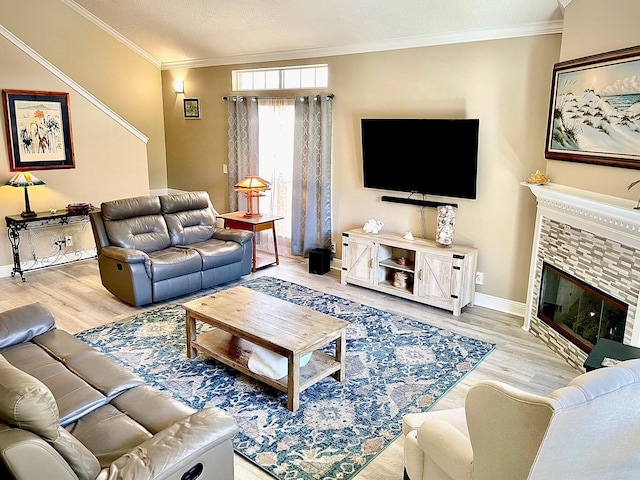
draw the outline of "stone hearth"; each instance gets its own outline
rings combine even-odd
[[[560,334],[537,316],[543,262],[547,262],[592,286],[629,305],[624,332],[624,344],[640,346],[640,300],[640,211],[634,210],[635,202],[628,200],[554,184],[541,186],[527,185],[537,198],[537,212],[525,317],[523,328],[536,336],[575,367],[581,368],[588,354],[584,350]]]

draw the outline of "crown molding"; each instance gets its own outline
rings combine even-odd
[[[145,135],[103,103],[72,79],[31,48],[2,25],[0,25],[0,34],[15,46],[30,57],[44,68],[79,94],[108,116],[146,144],[149,139]]]
[[[559,7],[563,15],[567,6],[571,3],[572,0],[557,0],[558,4]]]
[[[292,50],[254,54],[225,56],[202,59],[194,59],[165,62],[161,62],[114,29],[73,0],[62,0],[62,2],[155,66],[163,70],[171,70],[215,66],[293,60],[354,54],[443,45],[551,34],[562,33],[563,24],[562,20],[521,25],[492,29],[481,29],[431,35],[422,35],[333,47]],[[562,11],[572,0],[557,0]]]
[[[161,68],[161,62],[144,50],[135,44],[103,21],[81,6],[72,0],[62,0],[63,3],[100,28],[117,40],[142,57],[154,66],[159,69]]]
[[[215,66],[291,60],[354,54],[453,44],[541,35],[562,33],[563,21],[555,21],[521,25],[496,29],[482,29],[433,35],[426,35],[406,37],[382,41],[376,41],[337,47],[293,50],[259,54],[241,55],[204,59],[169,62],[162,62],[161,70],[171,70]]]

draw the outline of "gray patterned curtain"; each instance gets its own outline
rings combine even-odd
[[[258,175],[259,130],[258,111],[258,103],[256,97],[238,96],[228,97],[228,137],[229,141],[228,162],[228,173],[229,205],[230,211],[245,210],[246,206],[244,197],[239,199],[239,195],[233,188],[236,183],[248,175]]]
[[[329,248],[331,243],[331,161],[332,139],[332,103],[333,95],[296,96],[295,108],[293,188],[292,227],[292,254],[307,256],[310,249],[317,248]]]

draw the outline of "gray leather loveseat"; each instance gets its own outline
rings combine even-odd
[[[53,316],[42,304],[36,303],[0,313],[0,478],[27,480],[113,480],[120,479],[143,480],[157,479],[184,480],[206,479],[233,480],[233,458],[232,439],[238,430],[235,420],[220,409],[210,407],[197,412],[148,385],[141,379],[90,346],[64,331],[56,329]]]
[[[92,212],[90,216],[97,249],[102,284],[114,295],[127,303],[138,306],[153,303],[231,281],[250,273],[252,256],[252,232],[242,230],[218,228],[216,224],[216,213],[206,192],[189,192],[158,196],[139,197],[103,202],[99,212]]]

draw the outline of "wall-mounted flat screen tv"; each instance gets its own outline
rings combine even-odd
[[[361,126],[364,186],[368,188],[441,196],[472,199],[476,198],[479,123],[479,119],[398,119],[362,118]]]

